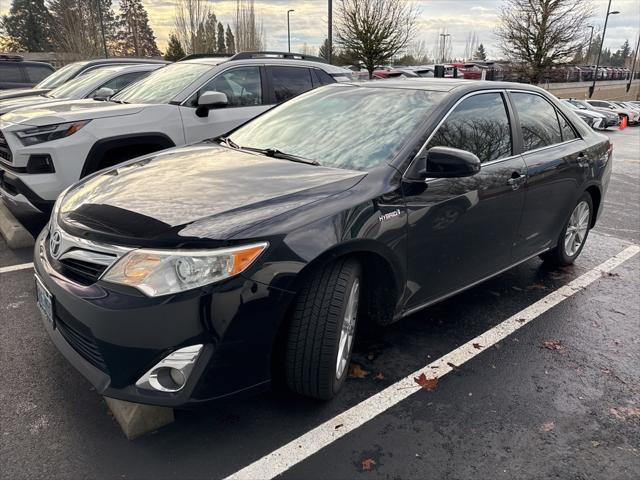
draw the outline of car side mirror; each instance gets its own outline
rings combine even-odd
[[[198,101],[198,106],[196,110],[196,114],[200,117],[207,117],[210,109],[220,108],[224,108],[228,106],[228,100],[226,94],[222,92],[214,91],[205,91],[199,96]]]
[[[426,153],[415,158],[405,175],[405,179],[409,181],[422,181],[427,178],[455,178],[472,176],[478,173],[481,168],[481,163],[478,157],[471,152],[449,147],[441,147],[439,146],[430,148]]]
[[[106,87],[102,87],[95,92],[92,98],[98,100],[106,100],[108,99],[116,93],[113,89]]]

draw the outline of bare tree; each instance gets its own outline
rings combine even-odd
[[[533,83],[540,83],[550,68],[557,64],[569,61],[585,44],[584,30],[592,14],[592,5],[590,0],[504,0],[500,13],[501,24],[496,33],[500,41],[500,48],[506,56],[519,64]]]
[[[236,0],[235,38],[235,43],[236,51],[240,52],[245,51],[257,51],[262,50],[266,40],[266,35],[263,28],[262,20],[258,21],[256,16],[254,0]]]
[[[335,30],[338,44],[345,50],[353,53],[355,57],[362,62],[372,78],[375,67],[387,62],[395,55],[405,49],[416,33],[416,22],[418,11],[414,5],[404,0],[339,0],[337,8]]]
[[[204,35],[205,31],[205,24],[209,15],[210,10],[206,0],[176,0],[175,7],[175,17],[174,21],[175,27],[175,33],[187,54],[199,53],[203,53],[206,48]]]

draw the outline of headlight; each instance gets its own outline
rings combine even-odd
[[[45,142],[67,137],[75,133],[89,123],[91,120],[83,120],[85,121],[71,122],[44,126],[15,132],[25,146],[29,146]]]
[[[115,263],[105,274],[102,279],[109,282],[135,287],[147,296],[154,297],[180,292],[210,284],[236,275],[247,269],[268,246],[267,242],[225,249],[192,251],[188,250],[160,250],[140,249],[129,252]]]

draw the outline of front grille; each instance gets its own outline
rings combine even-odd
[[[13,161],[12,153],[9,147],[5,137],[1,130],[0,132],[0,159],[1,159],[7,162],[12,163]]]
[[[56,303],[56,327],[61,334],[73,349],[92,365],[108,374],[108,370],[95,339],[89,329],[81,325],[71,326],[70,315],[59,303]]]
[[[96,282],[104,272],[108,266],[70,258],[66,258],[57,263],[61,264],[62,270],[60,273],[83,285],[90,285]]]

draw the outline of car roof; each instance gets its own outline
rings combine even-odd
[[[532,85],[510,82],[500,82],[450,78],[409,78],[380,80],[373,82],[347,82],[347,84],[364,87],[377,88],[388,88],[439,91],[444,92],[461,91],[464,93],[487,89],[506,89],[529,90],[533,92],[545,92],[540,88]]]
[[[194,58],[180,61],[180,63],[189,63],[202,64],[212,66],[217,66],[226,63],[231,63],[239,65],[285,65],[311,67],[318,68],[330,73],[351,73],[351,71],[331,64],[316,61],[299,59],[275,58],[266,57],[239,59],[230,61],[231,57],[202,57],[200,58]]]
[[[114,57],[110,58],[94,59],[80,63],[85,63],[85,65],[90,65],[90,66],[102,64],[111,64],[134,63],[140,64],[144,63],[151,64],[155,63],[164,64],[172,63],[167,61],[159,59],[144,58],[126,57]]]

